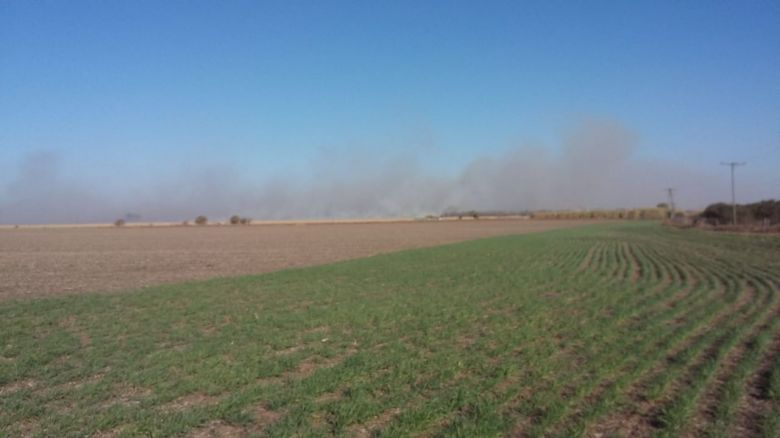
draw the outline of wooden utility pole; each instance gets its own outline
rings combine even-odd
[[[675,210],[674,195],[674,188],[667,188],[666,190],[668,194],[669,204],[669,219],[673,219]]]
[[[735,167],[740,166],[746,165],[746,162],[721,162],[721,165],[725,165],[730,166],[731,178],[731,183],[732,205],[732,215],[733,213],[732,221],[733,225],[737,225],[737,212],[735,192]]]

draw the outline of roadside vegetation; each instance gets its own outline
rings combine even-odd
[[[645,222],[626,222],[525,235],[493,238],[262,275],[162,286],[116,295],[88,295],[0,302],[0,436],[170,436],[191,434],[293,436],[388,436],[613,435],[779,436],[780,425],[780,239],[772,236],[743,236],[676,229]]]
[[[736,226],[732,226],[734,219],[734,209],[731,204],[721,203],[712,204],[706,207],[704,211],[699,214],[696,220],[699,224],[708,225],[717,229],[723,229],[727,230],[734,229],[738,230],[742,229],[750,231],[780,231],[780,201],[772,200],[764,200],[759,202],[748,204],[738,204],[736,207]]]
[[[246,217],[242,217],[237,215],[234,215],[230,217],[229,222],[231,225],[250,225],[252,221],[252,219]]]
[[[567,210],[545,211],[535,211],[530,214],[533,219],[562,219],[566,220],[577,219],[608,219],[613,220],[617,219],[630,220],[664,220],[668,215],[668,209],[665,205],[660,207],[652,208],[620,209],[606,210]]]

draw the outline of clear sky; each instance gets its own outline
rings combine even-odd
[[[780,196],[780,18],[780,1],[539,1],[327,1],[0,1],[0,186],[18,183],[20,162],[42,151],[59,157],[59,171],[93,188],[121,193],[139,188],[137,181],[162,181],[168,175],[222,165],[256,184],[293,175],[304,179],[323,160],[344,160],[351,156],[384,157],[414,154],[424,174],[454,177],[480,157],[499,157],[521,144],[533,143],[553,152],[561,147],[562,133],[582,119],[593,117],[617,121],[637,135],[636,159],[679,165],[681,169],[727,176],[717,163],[724,160],[747,161],[749,167],[739,170],[751,179],[749,197]]]

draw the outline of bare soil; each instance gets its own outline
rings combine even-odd
[[[230,226],[102,227],[25,227],[0,229],[0,300],[93,292],[108,292],[135,289],[152,285],[227,276],[263,273],[288,268],[315,265],[406,249],[430,246],[498,235],[521,234],[582,225],[589,222],[557,220],[486,220],[397,222]]]

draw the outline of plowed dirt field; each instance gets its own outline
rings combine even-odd
[[[465,220],[459,221],[348,223],[233,226],[97,227],[26,227],[0,229],[0,300],[88,292],[124,290],[165,283],[268,272],[282,269],[320,264],[411,248],[431,246],[497,235],[520,234],[583,225],[583,221],[485,220]]]

